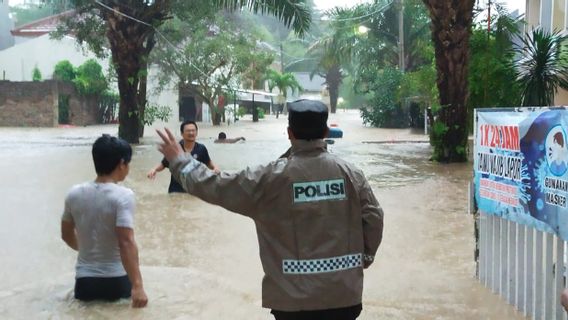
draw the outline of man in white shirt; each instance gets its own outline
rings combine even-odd
[[[146,306],[148,299],[144,290],[139,266],[137,246],[133,235],[135,200],[133,191],[117,184],[125,179],[129,172],[129,164],[132,154],[132,149],[126,141],[104,134],[93,143],[92,154],[97,176],[95,180],[76,185],[70,190],[66,198],[64,211],[61,224],[61,236],[67,245],[78,252],[76,267],[75,298],[83,301],[100,300],[114,301],[119,299],[132,297],[132,306],[138,308]]]

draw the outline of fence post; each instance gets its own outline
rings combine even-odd
[[[564,281],[565,272],[564,267],[565,266],[564,259],[565,250],[564,245],[564,241],[560,237],[556,237],[556,251],[555,284],[555,292],[553,304],[556,309],[556,319],[562,320],[566,313],[560,303],[560,297],[563,290],[565,286]]]
[[[501,245],[500,268],[501,266],[500,275],[500,288],[499,292],[502,297],[506,300],[507,294],[507,288],[508,276],[507,272],[508,262],[508,233],[509,225],[507,220],[500,218],[501,232],[500,247]]]
[[[487,232],[487,228],[488,222],[485,215],[479,211],[478,221],[478,225],[479,241],[477,248],[478,248],[478,260],[477,262],[479,274],[477,275],[479,280],[482,284],[486,285],[487,279],[487,275],[485,267],[486,266],[485,262],[485,258],[487,253],[486,240]]]
[[[493,289],[493,263],[494,261],[493,256],[494,246],[493,248],[494,228],[494,215],[486,215],[487,221],[488,222],[486,234],[486,244],[485,246],[487,250],[486,253],[485,258],[486,282],[486,287]]]
[[[516,291],[516,273],[517,269],[516,262],[516,239],[517,223],[516,223],[508,219],[508,225],[509,229],[508,236],[508,258],[507,279],[508,285],[507,300],[511,305],[515,305]]]
[[[534,319],[537,320],[543,319],[543,311],[544,303],[543,299],[544,289],[543,255],[543,232],[539,231],[536,231],[535,234],[536,241],[535,246],[536,257],[535,258],[535,289],[534,293],[535,299],[535,315]]]
[[[525,253],[526,247],[525,236],[527,227],[524,225],[518,225],[517,228],[518,231],[517,236],[517,278],[516,276],[517,290],[516,303],[518,310],[524,314],[526,310],[525,296],[526,292],[526,264]]]
[[[554,279],[553,262],[553,235],[550,233],[546,233],[545,236],[546,241],[545,246],[545,256],[544,263],[545,261],[544,274],[545,278],[544,285],[544,319],[552,319],[555,313],[553,312],[555,304],[553,302]]]
[[[526,243],[527,241],[526,254],[526,296],[525,303],[526,301],[526,306],[524,314],[525,316],[534,317],[534,292],[535,288],[534,283],[535,276],[534,275],[534,239],[535,229],[530,226],[527,230],[527,236]]]

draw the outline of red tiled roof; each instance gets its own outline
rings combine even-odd
[[[59,14],[40,19],[11,30],[11,34],[14,36],[31,37],[37,37],[46,34],[50,32],[55,31],[62,18],[67,16],[73,14],[74,10],[70,10]]]

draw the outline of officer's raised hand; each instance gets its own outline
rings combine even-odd
[[[177,141],[176,138],[171,131],[167,128],[165,128],[165,132],[159,131],[161,130],[156,129],[156,131],[161,138],[163,142],[158,145],[158,150],[163,154],[166,159],[171,162],[176,158],[184,153],[184,152],[181,146]]]

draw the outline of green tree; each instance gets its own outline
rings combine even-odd
[[[224,23],[225,17],[221,17],[220,19],[199,25],[188,25],[180,21],[173,21],[164,26],[168,29],[168,34],[186,44],[181,48],[166,46],[157,48],[153,58],[162,70],[160,77],[162,83],[169,82],[174,75],[177,83],[184,85],[190,85],[194,94],[202,98],[210,106],[213,124],[220,125],[223,114],[223,106],[218,105],[219,99],[225,91],[236,89],[243,80],[249,80],[251,85],[261,79],[257,74],[263,74],[266,68],[273,60],[272,55],[259,51],[250,49],[255,47],[256,40],[243,32],[234,32],[238,28],[230,23]],[[191,28],[191,33],[186,32],[187,28]],[[253,75],[257,75],[257,79],[254,79]],[[191,57],[190,61],[187,57]]]
[[[41,81],[42,79],[42,75],[37,65],[33,68],[32,73],[32,80],[35,81]]]
[[[197,0],[193,1],[171,0],[158,0],[152,1],[140,0],[127,2],[111,0],[92,1],[88,0],[69,0],[77,14],[66,21],[58,33],[61,38],[67,31],[73,31],[79,43],[86,43],[90,49],[99,54],[103,54],[106,42],[110,48],[112,59],[117,75],[117,79],[120,96],[119,119],[119,136],[132,143],[138,143],[139,137],[143,135],[143,125],[140,119],[144,119],[144,112],[146,104],[148,58],[157,41],[157,29],[166,21],[177,15],[182,20],[197,16],[201,18],[221,8],[233,11],[243,8],[247,8],[254,12],[259,12],[277,15],[287,25],[291,25],[296,32],[303,33],[310,27],[310,14],[302,0],[275,1],[271,0],[217,0],[213,1]]]
[[[93,59],[89,59],[79,66],[76,71],[76,75],[73,81],[78,92],[83,95],[99,95],[108,89],[108,83],[103,73],[101,65],[97,61]]]
[[[67,60],[63,60],[59,62],[55,65],[55,66],[53,74],[53,78],[58,80],[65,81],[72,81],[75,79],[76,75],[75,70],[72,64]]]
[[[441,108],[438,114],[438,123],[433,123],[433,134],[430,141],[434,147],[433,160],[448,162],[460,162],[467,161],[467,141],[468,137],[467,118],[468,82],[469,52],[469,41],[473,16],[473,7],[476,0],[464,0],[460,1],[446,0],[422,0],[430,12],[432,39],[434,43],[437,74],[437,83]]]
[[[568,61],[563,44],[568,38],[568,36],[564,35],[557,31],[552,33],[539,29],[534,29],[531,33],[527,33],[522,40],[522,45],[516,48],[520,58],[517,60],[518,72],[517,78],[522,89],[522,106],[549,106],[554,104],[554,97],[559,87],[568,89]]]
[[[301,91],[304,89],[302,88],[295,77],[292,73],[281,73],[272,69],[268,71],[267,78],[270,92],[275,88],[278,88],[279,92],[279,103],[283,103],[283,111],[285,115],[287,112],[287,100],[288,90],[291,90],[293,94],[296,90]]]
[[[496,13],[491,18],[491,29],[487,31],[487,21],[482,21],[473,27],[470,42],[470,64],[468,77],[470,94],[468,102],[468,128],[473,128],[473,108],[498,107],[511,107],[520,105],[521,89],[516,79],[516,72],[514,64],[513,38],[518,35],[518,28],[515,21],[509,18],[507,11],[497,8]]]

